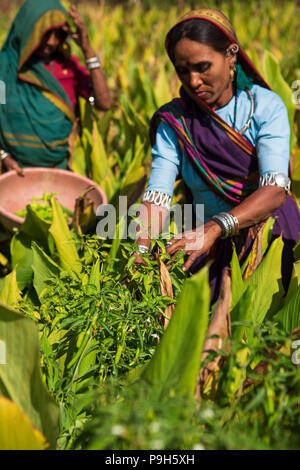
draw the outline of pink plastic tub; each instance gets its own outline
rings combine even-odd
[[[94,211],[96,212],[98,206],[102,204],[107,204],[107,198],[105,193],[94,181],[70,171],[58,169],[40,168],[32,168],[24,169],[25,176],[20,178],[14,170],[0,175],[0,220],[5,227],[12,231],[14,227],[19,227],[25,220],[13,214],[25,208],[27,204],[31,202],[33,197],[42,197],[43,193],[57,193],[56,198],[62,205],[71,210],[74,210],[75,200],[83,193],[85,189],[92,185],[97,187],[88,192],[88,198],[94,202]]]

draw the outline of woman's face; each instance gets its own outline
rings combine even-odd
[[[54,29],[48,31],[43,37],[39,47],[36,52],[39,58],[46,60],[51,58],[56,51],[61,47],[64,42],[66,38],[66,33],[61,29]]]
[[[174,49],[174,65],[180,80],[184,85],[205,102],[213,109],[217,109],[225,105],[233,96],[232,82],[230,78],[230,69],[236,60],[235,54],[225,55],[216,51],[211,47],[183,37],[176,45]]]

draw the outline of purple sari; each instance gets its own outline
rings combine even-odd
[[[160,121],[167,123],[174,131],[184,156],[188,158],[195,170],[217,195],[237,205],[258,188],[259,175],[258,164],[255,148],[240,135],[226,124],[215,120],[213,111],[208,110],[200,103],[196,103],[182,87],[181,97],[166,104],[155,113],[150,123],[150,137],[153,145],[155,138],[156,130]],[[293,256],[293,247],[299,238],[300,228],[300,216],[296,203],[291,195],[288,195],[285,204],[274,212],[271,216],[275,218],[272,235],[272,241],[282,235],[284,246],[282,258],[282,277],[283,287],[287,290],[292,272]],[[218,296],[223,276],[224,268],[229,266],[231,260],[233,247],[231,239],[218,239],[210,252],[200,256],[190,269],[193,274],[204,266],[208,260],[213,260],[210,269],[211,302],[215,302]],[[259,231],[265,225],[266,220],[252,227],[241,230],[239,235],[233,238],[241,265],[246,258],[252,248]]]
[[[257,157],[255,148],[240,134],[232,128],[221,118],[203,101],[182,86],[181,91],[181,97],[166,104],[155,113],[150,124],[150,140],[154,144],[157,127],[160,121],[167,123],[174,131],[184,156],[188,159],[196,171],[217,195],[234,204],[238,204],[258,188],[259,174]],[[292,195],[288,195],[285,204],[274,212],[271,216],[276,218],[273,226],[272,239],[282,236],[284,244],[282,259],[282,277],[283,287],[287,290],[291,276],[293,260],[293,247],[299,238],[300,228],[300,215],[295,201]],[[166,37],[165,48],[169,54],[169,34],[178,24],[193,19],[201,19],[212,23],[219,28],[231,43],[238,45],[237,60],[246,76],[255,83],[266,88],[270,88],[241,47],[235,32],[226,16],[219,11],[207,8],[203,8],[186,13],[170,30]],[[212,260],[210,267],[210,282],[212,303],[217,299],[225,267],[229,266],[232,256],[233,248],[232,239],[218,239],[210,252],[200,256],[192,266],[191,271],[193,273],[200,269],[208,260]],[[255,249],[259,232],[266,222],[266,220],[256,225],[240,231],[239,235],[234,237],[237,252],[241,265],[246,258],[250,251]]]

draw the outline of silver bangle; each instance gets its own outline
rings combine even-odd
[[[235,234],[235,231],[236,227],[233,218],[230,213],[225,212],[223,212],[219,214],[219,216],[224,217],[228,224],[228,236],[231,237]]]
[[[0,150],[0,154],[2,162],[6,157],[8,157],[10,154],[9,153],[3,150]]]
[[[94,62],[94,63],[87,64],[87,69],[89,70],[93,70],[101,67],[101,63],[99,60],[98,62]]]
[[[235,221],[235,219],[231,214],[224,212],[219,214],[212,217],[212,220],[216,222],[220,226],[222,230],[222,234],[221,238],[223,239],[234,236],[236,234],[237,222],[238,224],[237,219]]]
[[[212,217],[212,220],[217,223],[220,227],[222,231],[221,239],[222,238],[228,238],[226,237],[227,231],[227,224],[228,223],[224,222],[223,218],[217,215],[216,215]]]
[[[148,252],[149,251],[149,247],[145,245],[141,244],[139,244],[137,245],[138,249],[138,252],[143,254]]]
[[[86,64],[92,64],[90,63],[100,62],[99,57],[97,56],[95,56],[89,59],[86,59]]]
[[[272,186],[277,185],[275,186],[281,187],[285,189],[286,193],[290,192],[291,186],[291,182],[290,178],[283,173],[273,173],[269,172],[264,174],[260,176],[259,181],[259,187],[268,186]]]
[[[169,210],[170,210],[171,206],[172,197],[165,193],[156,191],[154,190],[147,190],[144,194],[142,198],[142,202],[148,202],[156,204],[155,205],[164,207]]]

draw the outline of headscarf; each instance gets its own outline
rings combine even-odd
[[[58,0],[27,0],[20,9],[11,27],[8,35],[0,53],[0,79],[6,84],[6,104],[0,105],[0,146],[14,157],[21,166],[58,166],[67,159],[68,145],[68,137],[71,131],[75,118],[70,100],[60,84],[45,68],[42,62],[34,57],[34,53],[38,48],[44,35],[48,30],[61,27],[67,23],[67,15],[65,10]]]
[[[244,89],[245,84],[251,81],[269,89],[270,87],[256,69],[253,63],[243,49],[231,24],[227,17],[221,12],[217,10],[206,8],[201,8],[203,9],[194,10],[187,13],[170,29],[166,36],[165,43],[165,47],[168,53],[169,45],[169,34],[178,25],[186,21],[194,19],[202,19],[210,22],[219,28],[229,40],[232,44],[236,44],[240,47],[237,53],[237,63],[240,67],[237,67],[238,73],[237,82],[237,88]]]

